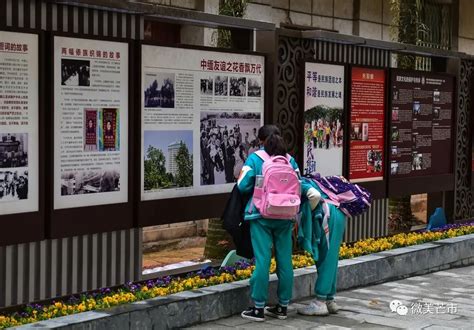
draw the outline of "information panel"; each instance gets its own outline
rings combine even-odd
[[[54,41],[54,208],[58,209],[120,203],[127,202],[128,184],[128,43],[61,37],[55,36]]]
[[[391,116],[391,123],[390,172],[393,177],[408,177],[452,173],[452,134],[453,112],[453,98],[454,78],[448,75],[435,73],[400,70],[393,69],[391,77],[391,97],[392,101]]]
[[[38,68],[38,36],[34,34],[19,33],[0,31],[0,215],[19,213],[34,212],[39,210],[38,193],[39,156],[38,131],[39,119],[38,84],[39,79]]]
[[[344,128],[344,66],[307,62],[305,65],[305,83],[304,118],[305,122],[304,129],[304,173],[307,174],[319,173],[323,176],[336,175],[343,175],[343,150]]]
[[[350,117],[351,127],[350,136],[349,179],[353,182],[374,181],[383,179],[384,164],[385,100],[385,71],[383,70],[353,67],[351,77],[351,96]]]
[[[257,130],[263,124],[264,102],[264,57],[260,56],[142,45],[142,126],[141,200],[149,200],[229,192],[239,176],[243,164],[249,155],[258,149]]]

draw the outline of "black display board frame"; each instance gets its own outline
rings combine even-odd
[[[134,177],[134,163],[133,159],[135,154],[133,139],[135,133],[134,128],[134,109],[133,94],[135,77],[134,70],[135,54],[132,40],[123,38],[93,36],[59,32],[50,32],[47,40],[48,44],[46,48],[51,54],[47,63],[47,69],[52,82],[49,99],[51,103],[47,106],[52,110],[47,114],[45,129],[48,131],[47,138],[49,148],[46,149],[48,186],[46,192],[46,206],[49,216],[46,222],[47,238],[58,238],[128,229],[134,228],[133,216],[134,194],[133,194],[135,182]],[[127,157],[128,167],[127,173],[128,183],[127,202],[102,205],[71,208],[54,209],[54,114],[55,110],[54,79],[55,75],[54,68],[54,43],[55,37],[63,37],[82,40],[105,41],[123,43],[128,45],[128,116],[129,120],[128,127],[128,153]]]
[[[2,230],[0,230],[0,246],[3,246],[41,240],[45,238],[45,219],[46,215],[45,202],[45,186],[46,182],[45,177],[45,173],[46,169],[45,164],[45,134],[46,130],[44,126],[46,120],[45,117],[46,102],[45,93],[46,70],[45,69],[45,32],[26,28],[20,28],[2,27],[0,31],[36,35],[38,39],[38,135],[38,211],[35,212],[17,213],[0,215],[0,221],[2,224]]]
[[[445,156],[450,159],[450,172],[441,174],[431,174],[416,176],[397,178],[390,174],[390,158],[387,159],[388,163],[387,167],[388,173],[388,193],[389,197],[398,197],[424,193],[428,193],[444,191],[450,191],[454,190],[455,186],[454,160],[456,147],[456,138],[457,106],[458,92],[456,75],[444,72],[432,72],[391,68],[389,72],[388,97],[389,107],[389,123],[388,127],[391,128],[392,124],[392,76],[398,72],[413,72],[417,74],[421,73],[428,75],[433,74],[445,76],[453,81],[452,111],[451,122],[451,153]],[[390,130],[387,130],[388,141],[388,150],[391,150],[391,137]]]
[[[135,170],[134,177],[136,178],[134,198],[136,200],[135,219],[135,225],[138,227],[176,223],[200,219],[221,217],[229,197],[230,193],[221,193],[164,199],[142,201],[141,198],[141,138],[136,138],[134,148],[137,152],[135,156]],[[135,48],[136,57],[135,64],[135,72],[137,72],[137,81],[141,82],[142,74],[142,45],[182,49],[197,50],[230,54],[259,56],[264,58],[264,107],[262,115],[264,123],[268,123],[269,118],[271,118],[271,109],[267,108],[270,103],[268,99],[268,82],[265,78],[268,74],[268,70],[274,70],[269,67],[268,58],[266,54],[258,52],[200,46],[184,45],[172,45],[151,41],[141,41],[136,43]],[[134,131],[141,137],[141,118],[142,114],[141,101],[141,87],[139,84],[135,89],[134,99],[135,99],[135,124]]]

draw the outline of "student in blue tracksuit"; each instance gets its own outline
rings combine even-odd
[[[323,316],[338,313],[339,308],[334,299],[336,294],[339,252],[343,237],[346,221],[346,216],[338,208],[333,205],[323,202],[328,197],[317,185],[314,181],[307,179],[302,179],[320,192],[323,201],[312,211],[310,206],[306,202],[301,205],[301,220],[298,235],[298,240],[301,248],[310,253],[314,258],[318,275],[316,281],[314,289],[315,298],[310,304],[298,309],[297,313],[305,315]]]
[[[292,296],[293,277],[292,256],[292,232],[293,224],[292,220],[281,220],[263,219],[250,199],[245,210],[245,220],[251,221],[250,225],[251,239],[255,257],[255,269],[250,280],[251,290],[251,297],[255,305],[241,313],[241,317],[257,321],[264,321],[264,314],[281,319],[285,319],[287,315],[287,307]],[[287,149],[278,127],[274,125],[265,125],[259,129],[258,134],[259,143],[270,156],[287,155]],[[242,194],[253,194],[256,176],[262,174],[263,160],[254,153],[249,156],[244,165],[238,180],[238,188]],[[277,268],[276,272],[279,280],[277,293],[279,302],[275,307],[265,307],[268,295],[269,272],[272,254],[272,246],[274,246]],[[308,184],[302,184],[302,196],[307,196],[314,210],[319,201],[320,193]],[[299,176],[299,170],[295,161],[292,157],[290,162]]]

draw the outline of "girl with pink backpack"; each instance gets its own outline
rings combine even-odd
[[[255,257],[255,269],[250,280],[251,290],[251,295],[254,305],[241,313],[241,317],[255,321],[264,321],[266,315],[286,320],[287,314],[287,307],[292,296],[293,278],[292,255],[292,232],[294,219],[299,211],[301,198],[308,199],[312,208],[316,208],[321,195],[317,190],[306,183],[301,184],[299,169],[295,161],[287,152],[286,145],[277,126],[273,125],[265,125],[258,130],[258,137],[261,149],[249,156],[243,167],[237,183],[239,191],[244,195],[252,195],[245,209],[244,219],[250,222],[250,229],[252,245]],[[277,293],[279,301],[276,306],[265,306],[268,294],[269,273],[273,246],[275,250],[275,257],[277,265],[278,287]]]

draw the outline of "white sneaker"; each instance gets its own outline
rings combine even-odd
[[[325,316],[329,315],[328,307],[327,307],[326,303],[316,300],[314,300],[308,305],[304,307],[297,309],[298,313],[303,315],[320,316]]]
[[[337,314],[340,309],[340,308],[336,303],[334,300],[329,300],[325,302],[328,310],[330,314]]]

